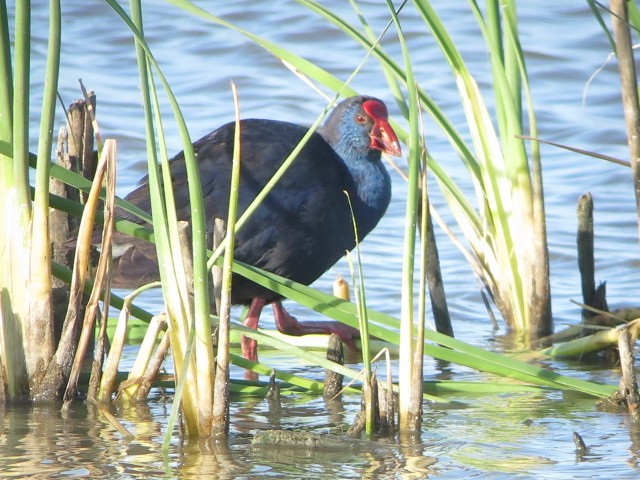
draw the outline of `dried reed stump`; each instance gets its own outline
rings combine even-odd
[[[276,371],[272,370],[270,375],[268,389],[266,397],[269,407],[270,412],[277,412],[281,411],[281,403],[280,390],[279,385],[276,380]]]
[[[89,180],[93,179],[97,163],[97,156],[94,150],[94,132],[88,108],[95,109],[95,93],[89,92],[90,107],[84,100],[77,100],[68,107],[68,125],[59,130],[56,152],[56,163],[69,170],[80,173]],[[73,261],[73,252],[66,245],[71,233],[78,228],[79,219],[59,210],[51,209],[50,216],[50,239],[52,247],[52,260],[60,265],[71,268]],[[69,300],[68,286],[62,281],[55,278],[52,280],[53,288],[54,323],[55,339],[59,340]],[[50,192],[60,197],[77,202],[81,200],[78,190],[54,178],[50,181]]]
[[[634,364],[633,349],[637,336],[637,320],[627,324],[616,327],[618,335],[618,346],[621,370],[620,389],[612,395],[599,401],[597,405],[599,410],[614,413],[622,413],[625,411],[631,413],[634,419],[638,421],[640,414],[640,396],[638,392],[638,386],[635,374]]]
[[[577,213],[578,223],[577,242],[578,265],[581,278],[581,283],[583,303],[588,306],[604,311],[608,311],[608,307],[606,299],[606,283],[601,283],[596,289],[595,280],[595,268],[593,214],[593,199],[590,193],[586,193],[581,196],[578,202]],[[588,323],[586,320],[597,314],[583,308],[582,313],[583,322]]]
[[[343,386],[344,376],[331,370],[327,369],[325,373],[323,397],[328,401],[332,400],[339,396]],[[338,336],[332,333],[329,337],[326,358],[335,363],[342,365],[344,364],[344,355],[342,342]]]
[[[620,393],[626,400],[628,411],[633,414],[637,414],[640,406],[640,397],[638,391],[638,386],[635,374],[634,364],[633,347],[635,341],[626,325],[618,329],[618,344],[620,355],[620,361],[622,373],[620,388]]]

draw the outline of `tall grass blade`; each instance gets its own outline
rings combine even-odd
[[[242,145],[241,144],[241,128],[239,102],[236,84],[232,82],[231,87],[234,99],[235,113],[235,122],[234,139],[228,213],[226,223],[226,246],[223,263],[221,286],[221,296],[218,331],[218,340],[215,373],[215,395],[213,399],[213,429],[215,437],[225,437],[229,430],[229,380],[230,376],[229,367],[230,322],[232,291],[232,265],[235,246],[235,236],[238,205]]]
[[[510,357],[487,351],[434,331],[425,330],[425,354],[437,358],[450,361],[482,371],[530,383],[561,389],[575,390],[599,397],[610,395],[617,388],[612,385],[601,385],[560,375],[549,370],[525,363]],[[235,272],[292,300],[336,320],[357,328],[357,309],[354,304],[294,282],[279,276],[236,261],[233,266]],[[399,334],[400,322],[397,318],[369,309],[367,313],[371,335],[399,345]]]
[[[36,365],[30,361],[28,353],[15,345],[22,345],[23,323],[29,309],[28,288],[28,258],[31,206],[28,178],[28,150],[29,128],[28,122],[29,100],[30,4],[26,1],[16,5],[15,11],[13,75],[11,71],[11,48],[6,3],[0,9],[2,17],[1,38],[3,51],[2,70],[12,82],[2,81],[1,105],[3,109],[0,120],[0,138],[12,142],[11,152],[1,157],[0,188],[0,279],[0,358],[6,373],[7,398],[14,399],[28,393],[28,376],[35,371]]]
[[[163,285],[163,292],[169,320],[172,350],[176,374],[179,379],[178,385],[186,386],[187,390],[186,395],[177,390],[175,406],[180,405],[183,412],[186,431],[188,435],[197,435],[201,428],[197,403],[198,393],[198,384],[195,375],[195,362],[187,355],[190,333],[193,338],[193,311],[189,304],[188,291],[184,282],[183,267],[174,265],[174,261],[180,261],[181,257],[170,253],[180,251],[177,240],[175,208],[167,207],[166,201],[172,202],[171,181],[166,187],[163,195],[158,167],[156,149],[156,131],[153,124],[153,108],[158,113],[158,105],[153,82],[149,75],[149,63],[152,59],[142,33],[142,11],[140,1],[131,0],[132,20],[130,20],[118,5],[111,2],[112,6],[130,26],[136,38],[136,48],[146,122],[147,154],[152,213],[160,273]],[[165,167],[167,163],[165,149],[160,149]],[[172,432],[172,425],[168,425],[166,433]],[[194,151],[189,147],[185,147],[185,153],[189,150]],[[162,133],[161,127],[157,132]],[[183,381],[188,378],[188,382]]]
[[[398,407],[399,419],[398,426],[402,435],[413,434],[420,429],[422,407],[422,380],[423,338],[417,336],[418,331],[423,332],[424,317],[418,317],[414,310],[414,278],[416,238],[416,227],[419,213],[418,206],[420,197],[421,163],[422,165],[419,110],[417,88],[413,73],[410,56],[399,19],[392,2],[387,0],[402,51],[408,92],[409,148],[408,161],[409,165],[407,198],[406,202],[402,281],[399,375],[399,392]],[[424,313],[424,305],[420,305],[419,312]]]
[[[49,219],[49,185],[53,131],[60,59],[61,37],[61,9],[59,0],[51,0],[49,12],[49,29],[46,71],[39,137],[33,208],[33,216],[31,224],[31,252],[30,259],[29,312],[28,317],[24,319],[25,345],[28,351],[29,363],[46,365],[52,358],[55,348],[52,301],[51,250]],[[39,382],[34,382],[34,388],[39,389]],[[37,396],[39,392],[31,392]]]
[[[637,74],[635,63],[630,27],[628,21],[628,1],[612,0],[610,2],[618,68],[621,85],[622,100],[630,158],[631,169],[633,177],[633,185],[637,215],[638,227],[640,231],[640,117],[640,103],[638,91]]]
[[[6,0],[0,1],[0,78],[5,79],[0,85],[0,141],[12,143],[13,131],[13,120],[12,116],[13,104],[13,76],[11,60],[11,45],[9,29],[9,21]],[[7,159],[2,159],[3,166],[11,162]]]
[[[112,0],[107,1],[134,33],[147,123],[147,131],[150,191],[157,250],[165,300],[168,309],[172,349],[176,371],[190,380],[184,384],[188,390],[181,403],[189,435],[206,435],[210,434],[213,387],[211,376],[200,379],[195,375],[196,364],[213,371],[213,361],[209,320],[209,295],[206,259],[206,232],[198,167],[185,123],[174,95],[145,42],[142,32],[142,15],[140,1],[131,1],[132,19]],[[188,176],[191,226],[193,277],[189,286],[185,282],[185,267],[182,257],[171,253],[180,251],[171,179],[162,133],[161,119],[153,81],[149,74],[153,68],[167,95],[183,141],[185,161]],[[157,171],[155,131],[158,135],[162,164],[161,173]],[[188,354],[195,340],[195,359]],[[157,129],[153,130],[153,112],[155,112]],[[190,286],[194,299],[190,300]]]
[[[8,175],[5,181],[13,186],[16,197],[16,207],[18,207],[20,232],[25,230],[31,218],[31,212],[32,206],[28,188],[29,184],[28,174],[29,136],[30,74],[31,28],[31,7],[29,1],[16,2],[15,11],[14,66],[13,107],[13,160],[7,164],[13,166],[12,171],[4,171]],[[27,234],[21,236],[21,241],[28,242]]]

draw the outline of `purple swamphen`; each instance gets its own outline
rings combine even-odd
[[[401,153],[398,140],[388,121],[387,108],[381,100],[365,96],[353,96],[339,103],[324,123],[310,139],[281,179],[236,236],[235,259],[307,285],[313,282],[356,244],[348,195],[356,222],[359,240],[363,239],[376,225],[386,211],[391,195],[390,176],[381,161],[381,151],[398,157]],[[273,120],[248,119],[241,122],[241,177],[239,193],[239,213],[243,212],[307,132],[307,128],[296,124]],[[232,121],[195,142],[194,147],[198,162],[208,231],[212,232],[215,218],[227,219],[235,125]],[[232,303],[251,306],[244,324],[257,329],[260,312],[266,304],[272,303],[277,329],[292,336],[313,333],[335,333],[352,348],[358,331],[338,322],[299,322],[286,311],[281,303],[281,296],[238,275],[234,275],[232,283]],[[114,239],[115,260],[112,286],[132,288],[159,278],[155,246],[145,241],[116,232]],[[171,169],[178,219],[189,220],[190,213],[185,162],[182,151],[171,160]],[[125,198],[147,212],[151,211],[148,179],[144,178],[141,184]],[[256,342],[243,336],[242,347],[246,358],[257,359]],[[140,223],[137,217],[120,210],[116,216]]]

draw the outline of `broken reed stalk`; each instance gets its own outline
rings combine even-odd
[[[106,314],[100,315],[100,321],[97,340],[95,345],[87,394],[88,398],[97,398],[100,388],[100,384],[102,377],[108,341],[107,336],[107,332],[108,318]],[[107,289],[105,289],[105,294],[107,294]]]
[[[390,436],[394,434],[395,430],[395,421],[394,396],[392,383],[388,382],[387,388],[384,388],[381,381],[378,381],[378,400],[379,420],[378,431],[381,436]],[[386,372],[389,376],[390,379],[390,372]]]
[[[638,384],[636,378],[634,366],[633,346],[636,340],[635,335],[632,335],[627,324],[617,328],[618,336],[618,345],[620,356],[620,362],[622,373],[620,388],[621,396],[626,399],[628,411],[631,413],[637,413],[640,406],[640,397],[638,391]]]
[[[113,232],[115,196],[115,173],[117,153],[115,140],[106,140],[96,173],[96,177],[92,186],[87,207],[94,210],[94,214],[90,214],[91,221],[86,223],[85,234],[83,240],[87,242],[87,253],[90,248],[92,233],[93,219],[95,215],[95,208],[98,204],[102,183],[102,178],[106,177],[107,191],[105,205],[104,225],[102,237],[101,254],[99,261],[92,291],[85,311],[81,334],[75,353],[67,387],[63,396],[63,410],[67,410],[75,395],[78,379],[84,358],[94,334],[95,319],[99,312],[99,307],[98,303],[103,292],[103,287],[109,287],[108,279],[111,261],[111,239]],[[81,298],[84,281],[77,283],[79,290],[78,294]]]
[[[40,382],[41,387],[34,395],[35,400],[46,401],[59,399],[67,381],[78,339],[78,319],[84,315],[83,293],[81,286],[84,282],[89,254],[88,249],[82,260],[84,270],[81,276],[82,282],[77,276],[75,293],[71,294],[69,286],[54,279],[52,292],[54,337],[58,346]],[[87,179],[92,179],[95,171],[97,158],[93,149],[93,139],[94,131],[91,117],[88,113],[85,100],[78,100],[69,106],[67,121],[67,128],[60,128],[56,153],[56,162],[69,170],[91,172]],[[52,247],[52,260],[64,266],[70,267],[73,263],[73,253],[65,245],[73,231],[78,227],[79,222],[76,218],[58,210],[51,209],[50,218],[50,239]],[[51,179],[49,189],[50,193],[72,200],[79,200],[78,191],[55,179]],[[95,107],[95,96],[92,92],[90,101]]]
[[[577,240],[577,248],[578,264],[581,280],[582,293],[583,303],[595,307],[592,303],[596,292],[595,281],[594,248],[593,209],[593,200],[590,193],[585,193],[579,198],[577,210],[578,225]],[[583,320],[595,314],[583,308],[582,313]]]
[[[59,398],[59,389],[63,387],[69,375],[78,343],[79,320],[82,314],[83,308],[82,304],[84,283],[88,272],[92,233],[99,192],[101,188],[101,178],[92,187],[93,199],[84,211],[78,234],[78,241],[74,259],[74,268],[72,276],[68,306],[65,316],[59,343],[54,356],[47,368],[42,384],[47,386],[36,396],[36,400],[53,400]],[[105,162],[102,167],[107,167]]]
[[[139,389],[142,387],[142,380],[148,369],[149,365],[153,359],[154,349],[159,337],[166,326],[166,320],[164,314],[160,314],[153,317],[148,326],[143,340],[138,351],[135,362],[130,371],[126,381],[122,382],[118,388],[118,392],[117,399],[123,401],[137,401],[145,398],[140,395]]]
[[[328,369],[325,372],[323,397],[327,400],[335,399],[341,392],[343,385],[344,375],[338,373]],[[326,358],[329,360],[344,366],[344,356],[343,345],[338,336],[332,333],[329,337]],[[349,285],[341,275],[333,282],[333,295],[344,300],[350,301]]]
[[[95,312],[92,319],[92,324],[86,336],[87,350],[94,341],[95,323],[98,317],[100,324],[98,341],[94,346],[94,355],[89,382],[88,396],[94,398],[99,390],[104,360],[105,345],[107,341],[107,328],[111,291],[111,274],[112,264],[110,260],[112,256],[112,249],[111,245],[114,221],[115,191],[115,171],[112,175],[108,174],[107,201],[105,205],[105,224],[103,233],[102,252],[96,275],[96,284],[99,276],[99,285],[94,284],[94,288],[102,287],[102,297],[103,311],[100,312],[98,303],[100,294],[96,296],[95,305],[88,303],[87,308],[91,307]],[[91,296],[88,302],[92,302]]]
[[[364,429],[366,435],[370,437],[374,434],[387,432],[389,424],[386,417],[383,418],[383,413],[381,412],[380,403],[381,397],[384,406],[387,407],[386,399],[384,398],[385,394],[375,372],[372,372],[371,377],[368,381],[363,381],[362,394],[362,401],[363,407],[356,416],[353,423],[347,431],[347,436],[358,438]],[[387,409],[384,414],[388,413]]]
[[[640,234],[640,109],[632,42],[628,20],[628,9],[626,0],[611,0],[610,5],[613,29],[616,46],[616,53],[618,61],[619,74],[621,82],[622,98],[627,133],[627,137],[630,153],[630,160],[636,197],[637,219]]]
[[[269,412],[273,413],[281,411],[280,385],[276,380],[276,370],[272,369],[269,379],[268,390],[266,396],[269,408]]]
[[[55,209],[50,209],[50,239],[52,247],[52,261],[70,268],[73,260],[71,251],[65,247],[72,231],[77,227],[77,219],[61,210]],[[54,336],[56,343],[59,339],[69,299],[69,286],[62,280],[52,277],[52,295],[54,326]],[[68,154],[68,129],[62,126],[59,131],[56,152],[56,163],[64,168],[72,170],[71,158]],[[51,194],[72,200],[79,201],[78,191],[69,187],[59,180],[52,177],[49,188]]]
[[[85,99],[79,99],[72,103],[67,110],[67,126],[60,128],[56,152],[56,163],[69,170],[83,174],[89,180],[93,179],[97,165],[97,157],[94,151],[94,129]],[[65,245],[73,231],[77,229],[79,220],[75,217],[57,209],[51,209],[50,216],[50,239],[52,246],[52,260],[61,265],[71,268],[73,263],[73,253]],[[66,313],[66,307],[69,302],[69,286],[61,280],[53,278],[54,329],[56,342],[59,340]],[[50,180],[50,193],[75,201],[80,201],[81,197],[77,189],[73,188],[54,178]],[[90,107],[95,110],[96,98],[94,93],[90,91],[89,96]],[[82,194],[82,202],[85,203],[87,194]]]
[[[159,373],[170,346],[170,337],[166,331],[148,364],[146,369],[143,375],[140,379],[139,385],[137,391],[136,400],[140,401],[147,399],[148,396],[153,384]],[[163,320],[166,324],[166,317],[163,313]]]
[[[96,397],[97,401],[105,402],[109,401],[116,388],[116,383],[119,363],[125,343],[127,325],[129,316],[129,308],[132,300],[135,295],[131,294],[125,297],[122,309],[121,309],[113,336],[109,352],[103,372],[98,393]]]
[[[211,270],[212,274],[212,285],[213,293],[211,302],[212,306],[212,313],[215,315],[219,315],[221,304],[222,267],[214,264]],[[216,251],[224,240],[225,234],[225,224],[224,219],[216,218],[214,222],[213,239],[212,251]]]
[[[387,369],[387,382],[386,389],[382,390],[386,393],[387,400],[383,402],[381,400],[381,411],[384,410],[387,416],[386,423],[389,435],[394,435],[396,430],[397,406],[397,399],[394,391],[393,376],[393,372],[390,352],[387,350],[385,354]]]
[[[325,372],[323,396],[325,400],[330,401],[336,399],[340,394],[342,390],[344,377],[343,375],[327,368]],[[338,336],[334,334],[329,335],[326,357],[329,360],[344,366],[344,355],[342,342]]]
[[[581,278],[581,286],[582,290],[583,304],[598,310],[599,311],[608,311],[608,307],[606,299],[606,283],[604,282],[596,287],[595,278],[595,259],[593,217],[593,200],[590,193],[586,193],[581,196],[578,202],[577,213],[578,222],[577,241],[578,266]],[[583,307],[582,312],[582,317],[583,323],[591,323],[586,321],[599,313]]]
[[[83,99],[74,101],[69,107],[67,120],[69,129],[68,152],[69,159],[72,169],[88,179],[93,179],[97,168],[96,155],[94,149],[94,132],[90,109],[95,113],[96,103],[95,93],[91,90],[88,94],[89,104]],[[87,194],[83,193],[81,196],[82,203],[86,202]]]

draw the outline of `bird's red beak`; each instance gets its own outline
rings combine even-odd
[[[382,119],[380,119],[375,121],[374,125],[371,131],[371,142],[370,146],[371,148],[380,150],[388,154],[399,157],[401,156],[401,149],[395,133],[387,121]]]
[[[368,100],[363,103],[363,108],[368,115],[373,119],[374,123],[370,135],[371,141],[370,148],[377,149],[394,156],[401,156],[401,150],[399,142],[395,133],[388,122],[388,113],[385,105],[375,100]]]

